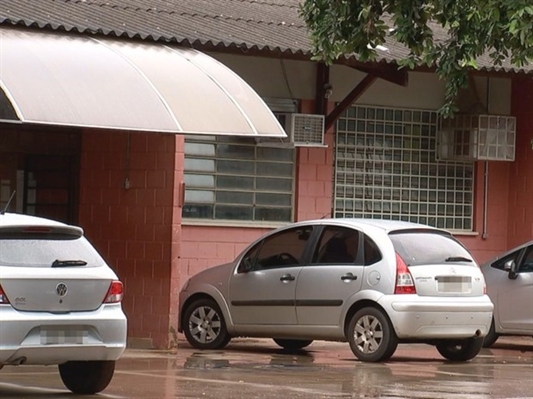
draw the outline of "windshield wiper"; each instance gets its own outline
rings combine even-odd
[[[472,262],[472,260],[468,258],[460,256],[455,256],[457,257],[447,257],[449,258],[445,259],[445,262],[462,262],[460,261],[468,262]]]
[[[83,260],[61,260],[57,259],[52,263],[52,267],[72,267],[83,266],[87,265],[87,262]]]

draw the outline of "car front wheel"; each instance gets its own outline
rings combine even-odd
[[[437,343],[436,347],[439,353],[445,358],[452,361],[466,361],[474,358],[481,350],[483,343],[483,337],[473,337],[468,339],[458,340],[444,340]]]
[[[66,387],[74,393],[79,394],[94,394],[103,391],[108,385],[113,377],[115,365],[115,361],[70,361],[58,366],[61,379]]]
[[[220,349],[227,345],[231,338],[227,331],[225,321],[222,313],[219,307],[215,301],[207,298],[203,298],[192,303],[186,310],[184,316],[184,333],[187,340],[192,347],[199,349]]]
[[[398,343],[398,339],[389,318],[379,309],[372,307],[367,307],[356,312],[349,323],[347,335],[351,350],[360,361],[377,362],[384,361],[390,358],[396,350]]]
[[[310,340],[286,339],[282,339],[274,338],[273,341],[281,347],[287,350],[298,350],[307,347],[314,341]]]

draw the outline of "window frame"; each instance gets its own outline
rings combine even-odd
[[[351,217],[374,218],[409,221],[446,229],[458,233],[472,233],[474,229],[474,216],[475,162],[441,161],[437,160],[436,136],[438,125],[437,111],[432,110],[399,108],[357,104],[346,110],[336,123],[334,159],[333,217]]]
[[[248,226],[252,223],[253,227],[264,226],[276,227],[294,221],[295,217],[297,162],[297,155],[294,147],[272,147],[258,145],[258,141],[251,137],[244,137],[185,135],[184,146],[184,173],[185,189],[182,211],[182,220],[184,224],[194,224]],[[298,112],[298,101],[286,99],[263,99],[282,123],[284,114]],[[252,149],[253,156],[245,157],[234,156],[224,157],[217,153],[223,145]],[[219,165],[225,162],[229,164],[237,162],[246,162],[252,166],[253,172],[239,171],[219,171]],[[230,180],[249,179],[251,187],[230,187],[218,184],[224,179]],[[210,160],[214,163],[206,170],[188,168],[187,164],[195,160]],[[200,154],[187,151],[187,145],[199,145],[206,144],[212,146],[209,153]],[[274,171],[274,167],[282,167],[289,164],[290,172],[285,174]],[[191,184],[190,178],[200,179],[204,178],[205,185],[199,184]],[[225,195],[238,199],[232,202],[228,200],[221,203],[220,197]],[[286,151],[287,159],[275,159],[279,151]],[[235,217],[239,212],[244,210],[248,214]],[[187,214],[195,209],[198,215]],[[196,200],[189,198],[193,195],[198,195]],[[270,172],[260,171],[261,166]],[[248,200],[242,198],[243,194],[248,195]],[[277,205],[270,198],[279,201]],[[222,214],[225,208],[228,215]],[[272,159],[268,157],[270,151]],[[233,211],[233,215],[227,216]]]

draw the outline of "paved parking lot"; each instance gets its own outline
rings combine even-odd
[[[183,341],[176,352],[167,352],[144,350],[128,350],[118,364],[114,379],[108,388],[98,398],[176,399],[189,398],[243,399],[302,398],[308,399],[341,398],[419,398],[444,399],[533,398],[533,339],[528,338],[502,339],[492,349],[484,349],[478,357],[467,363],[456,363],[445,361],[434,348],[426,345],[401,345],[390,362],[377,364],[362,363],[356,360],[345,343],[314,342],[308,349],[294,353],[283,352],[271,340],[235,339],[225,350],[200,352],[191,348]],[[6,367],[0,371],[0,398],[76,398],[63,387],[55,367]]]

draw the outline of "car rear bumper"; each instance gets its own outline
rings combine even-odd
[[[414,295],[396,295],[383,297],[379,302],[386,309],[399,339],[418,339],[463,338],[475,336],[485,336],[488,332],[492,320],[493,304],[487,296],[471,298],[465,297],[445,298],[439,297],[438,300]]]
[[[107,304],[94,311],[86,312],[77,312],[62,314],[54,314],[42,312],[20,312],[7,305],[0,305],[0,364],[59,364],[71,360],[117,360],[122,354],[126,347],[127,323],[126,318],[119,304]]]

